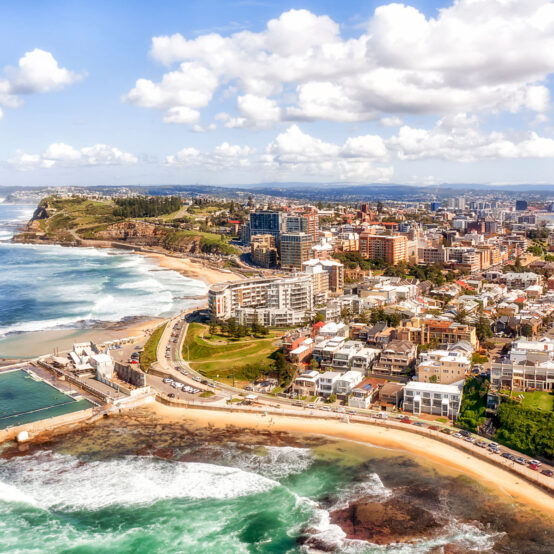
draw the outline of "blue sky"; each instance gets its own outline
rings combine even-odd
[[[184,183],[224,184],[284,181],[433,184],[439,182],[554,182],[554,138],[551,97],[554,62],[554,4],[549,0],[461,0],[454,2],[411,1],[403,5],[384,2],[315,1],[309,2],[234,1],[173,2],[61,1],[1,3],[0,12],[0,183],[6,185]]]

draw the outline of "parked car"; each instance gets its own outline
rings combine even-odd
[[[438,431],[440,430],[440,427],[435,425],[428,426],[429,430]]]
[[[470,433],[468,431],[464,430],[460,430],[459,433],[464,437],[470,437]]]
[[[544,476],[552,477],[554,474],[551,470],[545,469],[541,471],[541,474],[546,475]]]
[[[537,471],[539,470],[539,466],[533,463],[529,463],[528,466],[531,469]]]
[[[409,419],[411,418],[406,417],[402,417],[400,420],[400,422],[407,424],[411,424],[413,422]]]
[[[417,422],[413,422],[414,427],[415,426],[422,427],[425,425],[421,422],[415,421]]]
[[[324,405],[325,406],[321,406],[320,409],[326,411],[331,411],[331,410],[330,406]]]
[[[170,398],[175,398],[175,394],[173,393],[169,393],[168,396]]]
[[[518,463],[522,465],[526,465],[527,463],[527,462],[524,458],[520,457],[518,457],[514,460]]]
[[[451,429],[446,428],[442,428],[444,429],[441,429],[441,432],[448,435],[451,435],[452,433]]]
[[[540,461],[536,460],[530,460],[529,463],[532,464],[530,463],[537,465],[539,467],[543,466],[542,465],[542,463]]]

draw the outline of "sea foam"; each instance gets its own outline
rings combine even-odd
[[[267,491],[280,484],[266,477],[239,469],[203,463],[184,463],[134,456],[113,460],[84,462],[75,457],[56,454],[42,454],[37,456],[24,457],[0,466],[0,493],[4,501],[13,502],[18,501],[36,504],[35,497],[42,508],[67,511],[84,510],[95,510],[114,505],[132,506],[139,504],[149,504],[168,499],[185,498],[196,500],[205,499],[228,499]]]

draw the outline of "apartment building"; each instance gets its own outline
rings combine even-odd
[[[500,276],[499,282],[506,284],[509,290],[517,289],[518,290],[523,290],[531,286],[542,284],[542,276],[531,272],[515,273],[517,272],[507,272]]]
[[[250,237],[257,235],[264,235],[269,234],[275,237],[277,243],[279,242],[279,238],[282,228],[282,212],[266,211],[259,211],[250,213],[249,231]]]
[[[293,232],[291,233],[283,233],[280,238],[281,267],[285,269],[292,269],[301,270],[303,263],[308,261],[311,258],[312,240],[311,236],[303,232]]]
[[[341,375],[339,372],[327,371],[319,376],[318,387],[318,394],[325,397],[328,397],[335,392],[336,387],[336,383]]]
[[[519,390],[525,391],[530,389],[548,391],[554,391],[554,341],[547,339],[532,341],[521,339],[514,342],[508,356],[495,359],[491,365],[491,385],[500,389]]]
[[[294,379],[292,390],[298,397],[306,397],[310,398],[317,395],[318,391],[318,385],[321,375],[318,371],[312,370],[304,373]]]
[[[308,234],[313,242],[317,241],[319,237],[319,220],[317,212],[305,212],[303,213],[299,213],[288,215],[284,217],[284,229],[286,233],[302,232]]]
[[[470,343],[475,350],[478,346],[478,341],[475,328],[471,326],[445,320],[425,319],[415,317],[407,320],[402,321],[396,331],[398,339],[411,342],[415,344],[425,344],[436,341],[439,346],[444,346],[462,341],[466,341]]]
[[[344,267],[342,263],[334,260],[315,259],[311,259],[303,263],[302,267],[304,272],[314,271],[318,268],[327,273],[329,277],[329,289],[333,292],[342,292],[344,285]]]
[[[360,254],[365,258],[375,260],[380,259],[385,261],[391,265],[395,265],[400,262],[408,260],[407,249],[407,237],[399,235],[375,235],[365,231],[360,234],[359,241]]]
[[[419,356],[419,361],[416,368],[417,381],[428,383],[432,382],[444,384],[449,384],[457,382],[465,378],[469,374],[471,367],[470,354],[465,352],[446,350],[431,350],[426,352],[422,352]]]
[[[423,413],[445,417],[455,420],[458,415],[461,403],[463,387],[463,381],[447,385],[443,384],[425,383],[413,381],[405,386],[404,391],[403,410],[411,412],[415,415]]]
[[[276,246],[275,236],[268,234],[264,235],[256,235],[251,238],[251,255],[253,263],[259,266],[267,268],[275,267],[277,265],[278,257],[278,252]]]
[[[355,386],[356,386],[361,382],[363,378],[363,374],[358,371],[351,371],[341,374],[335,383],[335,392],[338,399],[344,399],[348,397],[351,393]]]
[[[379,359],[374,365],[372,369],[372,373],[381,375],[394,376],[404,376],[408,373],[416,358],[417,349],[415,345],[408,341],[402,340],[392,340],[383,350]]]
[[[210,314],[214,318],[223,320],[238,316],[240,310],[246,310],[250,314],[257,313],[260,322],[264,322],[264,313],[273,310],[298,314],[298,317],[304,317],[306,312],[313,310],[313,284],[311,275],[298,275],[290,278],[260,278],[229,282],[212,285],[208,294],[208,302]]]

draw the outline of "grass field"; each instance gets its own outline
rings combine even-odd
[[[267,364],[271,362],[271,358],[277,349],[274,343],[275,339],[283,333],[279,332],[271,332],[267,338],[252,338],[234,339],[221,335],[209,336],[209,327],[198,323],[191,323],[188,328],[187,335],[184,342],[183,356],[185,360],[189,360],[192,368],[211,378],[215,378],[218,374],[221,381],[231,380],[230,374],[239,372],[240,368],[248,364]]]
[[[554,395],[547,392],[535,391],[537,392],[520,392],[512,391],[511,396],[515,398],[520,395],[524,396],[522,403],[523,407],[531,409],[539,409],[545,412],[549,412],[554,410]]]
[[[157,347],[167,324],[164,324],[157,329],[156,329],[145,344],[143,351],[140,358],[140,366],[143,371],[148,372],[151,364],[155,362],[157,358],[156,355]]]

